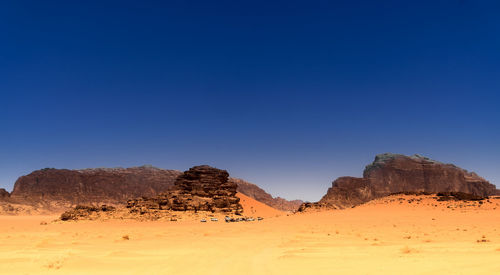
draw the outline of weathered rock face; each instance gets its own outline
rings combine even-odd
[[[346,177],[342,177],[335,180],[332,185],[332,188],[329,188],[326,195],[319,201],[329,206],[333,206],[336,208],[341,208],[344,206],[351,206],[360,204],[370,200],[375,197],[374,192],[370,186],[370,181],[364,178]]]
[[[236,195],[237,184],[228,181],[229,174],[226,171],[204,165],[194,167],[185,172],[177,178],[172,189],[153,197],[149,198],[144,197],[139,199],[133,199],[128,201],[127,206],[133,212],[135,211],[141,214],[162,210],[185,211],[201,211],[220,212],[231,213],[229,212],[240,213],[243,207],[239,204],[239,199]]]
[[[461,192],[483,196],[492,195],[496,193],[496,187],[475,173],[471,173],[454,165],[441,163],[418,155],[408,157],[403,155],[387,154],[383,154],[377,156],[372,164],[367,166],[363,174],[363,178],[368,179],[375,196],[407,191],[426,192]]]
[[[102,168],[78,170],[58,169],[44,169],[35,171],[28,175],[21,177],[16,181],[10,202],[33,205],[39,208],[59,209],[77,205],[100,204],[121,204],[131,198],[143,197],[153,197],[163,192],[174,188],[175,179],[183,173],[175,170],[166,170],[148,166],[127,168]],[[230,178],[228,182],[238,186],[237,191],[277,209],[287,211],[295,211],[303,201],[289,201],[279,198],[274,198],[259,187],[243,180]],[[206,186],[193,186],[194,190],[200,195],[210,190],[205,191]],[[10,194],[6,191],[0,191],[0,199],[6,201]],[[197,175],[188,175],[192,177]]]
[[[374,162],[366,167],[362,178],[346,177],[342,177],[335,180],[325,196],[316,204],[302,205],[301,210],[309,208],[343,208],[355,206],[373,199],[389,195],[394,193],[409,192],[426,192],[430,193],[447,192],[461,192],[481,196],[495,195],[498,191],[495,186],[484,179],[475,174],[450,164],[445,164],[417,155],[411,157],[395,154],[384,154],[377,155]]]
[[[41,202],[58,202],[62,205],[90,204],[95,203],[122,203],[132,197],[149,196],[153,196],[167,190],[172,187],[175,180],[181,173],[180,171],[159,169],[149,166],[144,166],[140,167],[127,168],[71,170],[63,169],[44,169],[35,171],[28,175],[20,177],[16,182],[10,199],[20,203],[33,204]]]
[[[1,188],[0,189],[0,198],[8,198],[10,196],[9,191],[8,193],[5,189]]]
[[[304,201],[299,200],[295,200],[289,201],[285,199],[278,197],[274,197],[256,185],[248,182],[241,179],[234,178],[230,178],[229,181],[236,183],[238,187],[237,191],[243,194],[267,205],[279,210],[283,211],[287,211],[291,212],[296,211],[303,202]]]

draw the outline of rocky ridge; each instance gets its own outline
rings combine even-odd
[[[98,205],[102,204],[113,205],[123,205],[129,198],[152,197],[175,187],[175,180],[183,173],[176,170],[166,170],[146,165],[141,167],[121,168],[99,168],[75,170],[47,168],[35,171],[18,179],[11,194],[4,189],[0,189],[0,204],[8,203],[28,206],[43,211],[61,211],[77,205]],[[277,209],[285,211],[295,211],[302,201],[288,201],[279,197],[275,198],[257,186],[240,179],[229,178],[229,182],[237,184],[237,191]],[[11,209],[10,206],[4,209]]]
[[[237,191],[243,194],[267,205],[279,210],[287,212],[295,212],[304,201],[298,200],[293,200],[289,201],[280,197],[274,197],[256,185],[241,179],[235,178],[230,178],[229,181],[236,183],[238,187]]]

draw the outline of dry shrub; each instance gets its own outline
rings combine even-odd
[[[405,247],[401,249],[401,252],[404,254],[409,254],[419,252],[415,249],[411,248],[407,246],[405,246]]]

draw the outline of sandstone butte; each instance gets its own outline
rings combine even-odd
[[[46,211],[61,211],[77,205],[101,204],[120,205],[130,199],[156,196],[175,187],[176,179],[183,173],[176,170],[166,170],[147,165],[139,167],[125,168],[98,168],[77,170],[59,169],[48,168],[35,171],[18,179],[15,183],[13,191],[9,194],[5,189],[0,189],[0,201],[5,211],[11,214],[22,213],[24,209],[28,209],[30,213],[35,213],[39,210]],[[282,211],[295,211],[303,201],[288,201],[279,197],[275,198],[254,184],[239,179],[229,178],[229,182],[237,184],[237,191],[243,193],[249,197]]]
[[[409,156],[387,153],[376,156],[374,162],[366,166],[362,178],[350,177],[340,177],[333,182],[331,187],[318,203],[303,203],[298,211],[303,211],[311,208],[318,209],[341,209],[356,206],[374,199],[397,193],[403,193],[407,192],[418,193],[461,192],[478,196],[484,196],[496,195],[500,193],[495,186],[473,172],[469,172],[454,165],[442,163],[419,155]]]
[[[148,198],[132,199],[127,201],[127,208],[138,209],[151,209],[181,211],[206,211],[213,212],[238,213],[242,211],[242,207],[239,203],[240,199],[236,195],[237,191],[237,187],[236,183],[228,181],[229,175],[227,171],[211,167],[206,165],[192,167],[176,178],[173,188],[156,196]]]

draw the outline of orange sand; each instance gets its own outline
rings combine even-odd
[[[275,209],[267,205],[253,199],[241,193],[237,193],[236,196],[240,199],[240,203],[243,207],[245,216],[249,216],[258,217],[256,216],[265,217],[274,217],[279,216],[284,214],[283,212]]]
[[[170,222],[142,222],[126,220],[50,223],[56,216],[0,216],[0,274],[496,274],[500,269],[500,199],[492,199],[479,207],[477,203],[459,207],[460,203],[450,202],[439,203],[429,199],[409,202],[414,196],[400,196],[378,200],[352,209],[271,217],[262,221],[233,223],[188,221]],[[40,221],[48,221],[49,225],[41,225]]]

